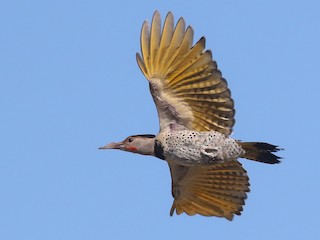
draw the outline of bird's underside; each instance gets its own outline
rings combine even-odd
[[[242,142],[229,139],[234,123],[234,104],[226,81],[217,67],[210,50],[205,50],[205,38],[203,37],[193,45],[193,30],[190,26],[186,27],[184,19],[180,18],[175,26],[172,12],[168,13],[162,27],[159,13],[155,11],[151,25],[145,20],[141,32],[141,54],[136,55],[138,65],[149,82],[150,91],[157,109],[160,126],[160,131],[158,135],[138,135],[130,136],[121,142],[108,144],[100,149],[117,149],[145,155],[152,155],[167,161],[170,169],[172,181],[172,193],[174,200],[170,213],[180,214],[184,212],[189,215],[199,214],[201,215],[223,217],[229,220],[233,219],[234,214],[240,215],[249,189],[249,179],[245,170],[237,160],[240,157],[266,163],[278,163],[280,158],[272,153],[281,150],[272,144],[256,142]],[[182,136],[185,132],[197,135],[198,139],[192,142],[188,136]],[[217,137],[215,141],[209,138],[213,136]],[[204,164],[204,160],[211,160]]]
[[[160,132],[156,138],[157,146],[162,148],[161,150],[163,155],[162,159],[169,159],[173,163],[179,164],[185,166],[201,166],[212,165],[218,163],[222,163],[230,161],[235,161],[245,153],[242,147],[234,140],[220,133],[215,131],[199,132],[187,130],[179,130],[181,131]]]

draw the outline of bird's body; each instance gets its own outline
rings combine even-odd
[[[186,130],[179,131],[168,131],[159,133],[156,138],[158,152],[160,151],[160,158],[169,159],[177,164],[185,166],[197,166],[210,165],[230,161],[234,161],[243,154],[245,153],[244,149],[234,140],[226,137],[222,134],[215,131],[201,132]]]
[[[170,169],[172,181],[172,193],[174,200],[170,213],[180,214],[184,212],[189,215],[200,214],[206,216],[213,216],[224,217],[231,221],[235,213],[240,216],[249,188],[249,179],[245,170],[239,162],[238,157],[271,164],[279,163],[279,157],[272,153],[281,150],[276,146],[267,143],[257,142],[243,142],[234,140],[229,137],[235,122],[234,118],[235,112],[233,100],[226,81],[217,67],[210,50],[205,50],[205,38],[203,37],[193,45],[193,30],[190,26],[186,28],[184,19],[180,18],[175,27],[172,12],[168,14],[161,29],[160,14],[156,11],[153,16],[151,28],[146,20],[141,31],[141,55],[137,53],[136,58],[139,66],[149,83],[149,88],[157,109],[160,126],[160,130],[157,136],[149,134],[129,136],[121,142],[109,144],[99,149],[118,149],[135,153],[154,156],[167,161]]]

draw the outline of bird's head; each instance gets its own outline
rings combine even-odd
[[[142,135],[133,135],[128,137],[124,140],[120,142],[115,142],[111,143],[99,148],[100,149],[115,149],[146,155],[154,155],[154,153],[155,135],[146,134]]]

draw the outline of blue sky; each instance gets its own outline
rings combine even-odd
[[[14,1],[0,2],[0,107],[1,111],[0,140],[0,239],[48,240],[55,239],[196,239],[319,239],[320,185],[319,125],[320,27],[320,6],[318,1],[218,1],[204,0],[200,2],[172,1],[69,1]],[[223,75],[228,81],[237,110],[233,137],[240,140],[270,142],[285,148],[280,154],[284,159],[280,165],[267,165],[241,160],[251,179],[251,189],[242,215],[231,222],[224,219],[182,215],[170,217],[169,212],[172,203],[170,174],[166,163],[158,159],[115,151],[98,151],[99,147],[109,142],[121,140],[128,135],[143,133],[158,133],[158,121],[155,108],[150,96],[147,84],[135,61],[135,54],[139,50],[139,37],[142,21],[151,18],[155,9],[160,11],[163,18],[170,9],[177,20],[181,16],[194,27],[196,40],[204,35]]]

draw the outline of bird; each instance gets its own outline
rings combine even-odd
[[[194,29],[190,26],[186,26],[185,20],[181,17],[175,25],[172,12],[168,12],[162,26],[160,12],[155,11],[152,18],[151,24],[146,19],[142,26],[140,40],[141,54],[137,53],[136,58],[139,67],[149,83],[149,88],[157,110],[160,128],[158,135],[146,134],[132,135],[120,142],[110,143],[98,149],[115,149],[145,155],[153,156],[167,162],[171,173],[173,203],[169,215],[186,213],[191,216],[197,214],[205,216],[212,216],[224,218],[231,221],[235,215],[241,215],[250,186],[248,174],[238,159],[242,158],[269,164],[278,164],[281,158],[274,153],[282,149],[277,146],[263,142],[244,142],[230,138],[235,121],[235,113],[234,102],[231,96],[231,91],[212,57],[211,51],[205,48],[206,37],[201,37],[197,42],[193,43]]]

